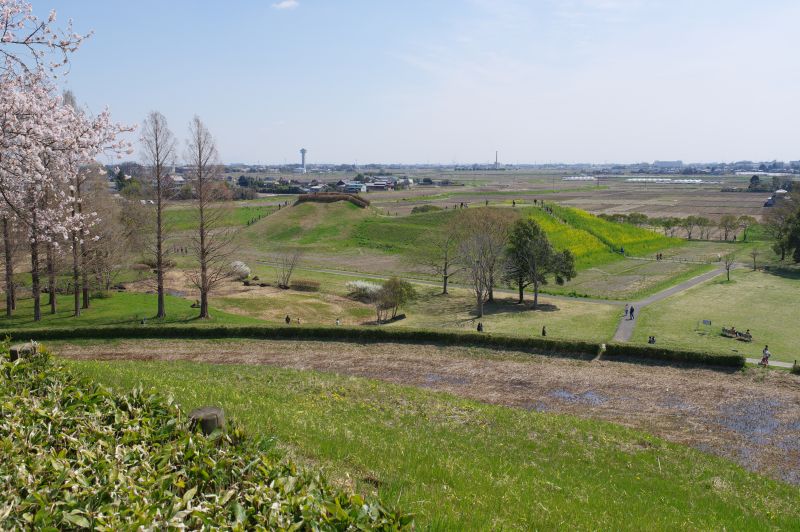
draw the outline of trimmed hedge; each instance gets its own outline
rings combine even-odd
[[[745,357],[741,355],[712,353],[682,350],[675,350],[658,347],[645,346],[629,344],[607,344],[604,358],[625,357],[638,358],[671,362],[679,362],[738,368],[745,367]]]
[[[589,342],[548,339],[537,337],[528,338],[467,332],[381,328],[316,327],[312,326],[195,326],[173,325],[142,325],[138,326],[106,326],[90,328],[54,328],[38,330],[32,329],[0,332],[3,336],[8,335],[15,341],[37,340],[102,339],[186,338],[203,339],[233,338],[314,340],[372,342],[393,342],[417,344],[434,343],[519,350],[532,350],[545,353],[594,356],[597,351],[597,344]]]
[[[101,339],[151,339],[166,338],[209,339],[232,338],[298,340],[311,340],[369,342],[393,342],[415,344],[426,344],[433,343],[457,346],[467,346],[493,348],[507,350],[532,351],[537,353],[594,358],[600,351],[600,344],[580,341],[551,339],[539,337],[520,337],[469,332],[389,328],[293,326],[268,325],[264,326],[197,326],[175,325],[142,325],[138,326],[107,326],[91,328],[54,328],[38,330],[32,329],[12,331],[0,331],[0,335],[7,335],[16,341],[38,340]],[[679,350],[629,344],[607,344],[603,357],[608,358],[622,357],[726,367],[744,367],[746,361],[744,356]]]
[[[356,194],[341,193],[335,192],[319,192],[321,193],[303,194],[299,196],[295,203],[295,205],[305,202],[310,202],[331,203],[341,201],[347,201],[359,207],[364,208],[368,207],[370,205],[370,201]]]

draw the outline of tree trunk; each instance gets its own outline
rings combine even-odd
[[[521,275],[518,279],[518,287],[519,299],[517,303],[522,304],[524,300],[524,281],[522,276]]]
[[[48,279],[48,303],[50,307],[50,314],[56,314],[57,310],[56,279],[54,252],[52,243],[48,243],[46,250],[47,269]]]
[[[448,287],[449,275],[445,274],[443,274],[443,288],[442,295],[447,295],[448,293]]]
[[[73,296],[74,300],[73,309],[73,314],[75,317],[80,316],[81,312],[80,299],[81,292],[80,275],[80,267],[77,231],[72,231],[72,250],[73,272]]]
[[[535,282],[533,283],[534,289],[533,309],[536,309],[538,306],[539,282]]]
[[[205,215],[203,202],[206,200],[202,196],[199,201],[201,202],[201,206],[199,210],[200,261],[200,288],[201,294],[200,319],[209,319],[208,306],[208,294],[209,290],[208,273],[208,253],[206,247],[206,238]],[[204,194],[202,188],[203,184],[202,181],[198,185],[200,194]],[[287,288],[289,283],[287,278],[286,282]]]
[[[163,239],[162,216],[162,200],[161,181],[159,177],[157,181],[158,192],[157,190],[157,200],[156,255],[157,281],[157,319],[162,319],[166,317],[165,306],[163,258]]]
[[[3,234],[4,244],[5,266],[6,301],[6,316],[11,318],[15,305],[15,292],[13,280],[13,260],[11,236],[8,217],[3,217]]]
[[[86,236],[84,233],[81,243],[81,251],[82,295],[82,308],[87,310],[90,306],[89,287],[88,276],[87,257]]]
[[[38,236],[36,233],[36,216],[34,212],[31,232],[30,247],[31,269],[31,278],[32,282],[31,287],[32,295],[33,299],[34,321],[41,321],[40,290],[39,261],[38,252]]]

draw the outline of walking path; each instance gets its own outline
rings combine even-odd
[[[634,302],[630,305],[634,308],[634,319],[629,319],[625,316],[622,317],[612,340],[619,342],[626,342],[630,340],[638,317],[645,306],[664,299],[692,287],[712,279],[725,272],[725,265],[720,265],[716,269],[678,284],[642,300]]]
[[[794,366],[792,363],[777,361],[770,361],[769,364],[771,366],[790,369]],[[760,359],[750,358],[746,358],[746,363],[753,364],[757,365],[760,361]]]

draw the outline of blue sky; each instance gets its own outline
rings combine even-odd
[[[164,113],[177,137],[183,138],[191,117],[198,113],[215,135],[224,161],[279,163],[296,161],[300,147],[307,147],[309,162],[493,162],[495,149],[503,162],[620,162],[680,159],[686,161],[800,159],[800,44],[796,35],[800,2],[773,0],[425,0],[231,0],[224,2],[177,0],[32,0],[40,16],[55,8],[61,20],[72,18],[78,31],[95,30],[95,35],[77,52],[65,84],[93,111],[108,105],[119,122],[140,123],[150,109]]]

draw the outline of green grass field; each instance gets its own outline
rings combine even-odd
[[[419,290],[418,299],[400,311],[407,313],[407,318],[387,326],[426,329],[450,329],[474,331],[479,320],[483,325],[485,332],[527,337],[540,335],[544,325],[550,338],[606,342],[612,337],[622,311],[618,305],[588,302],[578,299],[570,300],[550,298],[540,295],[540,309],[534,310],[528,306],[533,295],[526,294],[527,301],[523,306],[516,303],[516,297],[496,294],[497,303],[485,305],[483,318],[477,319],[474,314],[474,298],[468,290],[452,289],[449,296],[440,296],[440,289],[426,288]]]
[[[222,217],[218,225],[224,227],[246,226],[248,222],[271,214],[277,211],[277,208],[272,206],[260,206],[233,204],[233,206],[226,206],[222,208]],[[172,231],[188,231],[196,228],[197,224],[197,211],[193,208],[186,206],[175,206],[165,210],[165,223]]]
[[[376,492],[383,500],[415,513],[419,528],[435,530],[589,529],[644,530],[718,530],[797,529],[800,525],[797,488],[758,476],[722,459],[609,423],[488,405],[442,394],[358,378],[262,366],[214,365],[178,362],[67,362],[70,367],[123,392],[140,385],[171,395],[187,410],[205,404],[219,405],[243,424],[250,435],[263,438],[279,451],[314,467],[323,467],[328,477],[364,492]]]
[[[55,314],[49,314],[49,306],[43,305],[47,300],[46,295],[42,295],[42,321],[33,322],[33,300],[29,298],[18,301],[17,309],[13,318],[0,317],[0,335],[3,329],[64,327],[89,327],[101,325],[136,325],[144,318],[150,323],[190,323],[195,321],[199,310],[191,308],[191,302],[183,298],[170,296],[165,297],[167,318],[160,320],[153,319],[157,310],[157,298],[155,294],[115,292],[108,298],[91,299],[91,308],[83,310],[81,317],[72,317],[72,299],[62,295],[59,300],[59,311]],[[211,308],[211,320],[204,320],[203,323],[220,324],[256,324],[262,321],[249,317],[227,313]]]
[[[649,335],[655,335],[659,345],[729,353],[734,350],[751,358],[759,358],[764,345],[768,344],[775,360],[791,361],[800,359],[800,341],[797,336],[797,321],[800,310],[800,293],[797,279],[761,272],[734,270],[729,284],[723,275],[712,282],[698,286],[642,309],[632,340],[644,344]],[[754,339],[751,344],[724,337],[720,334],[722,326],[733,326],[742,331],[750,329]],[[711,327],[702,325],[702,320],[711,320]]]

